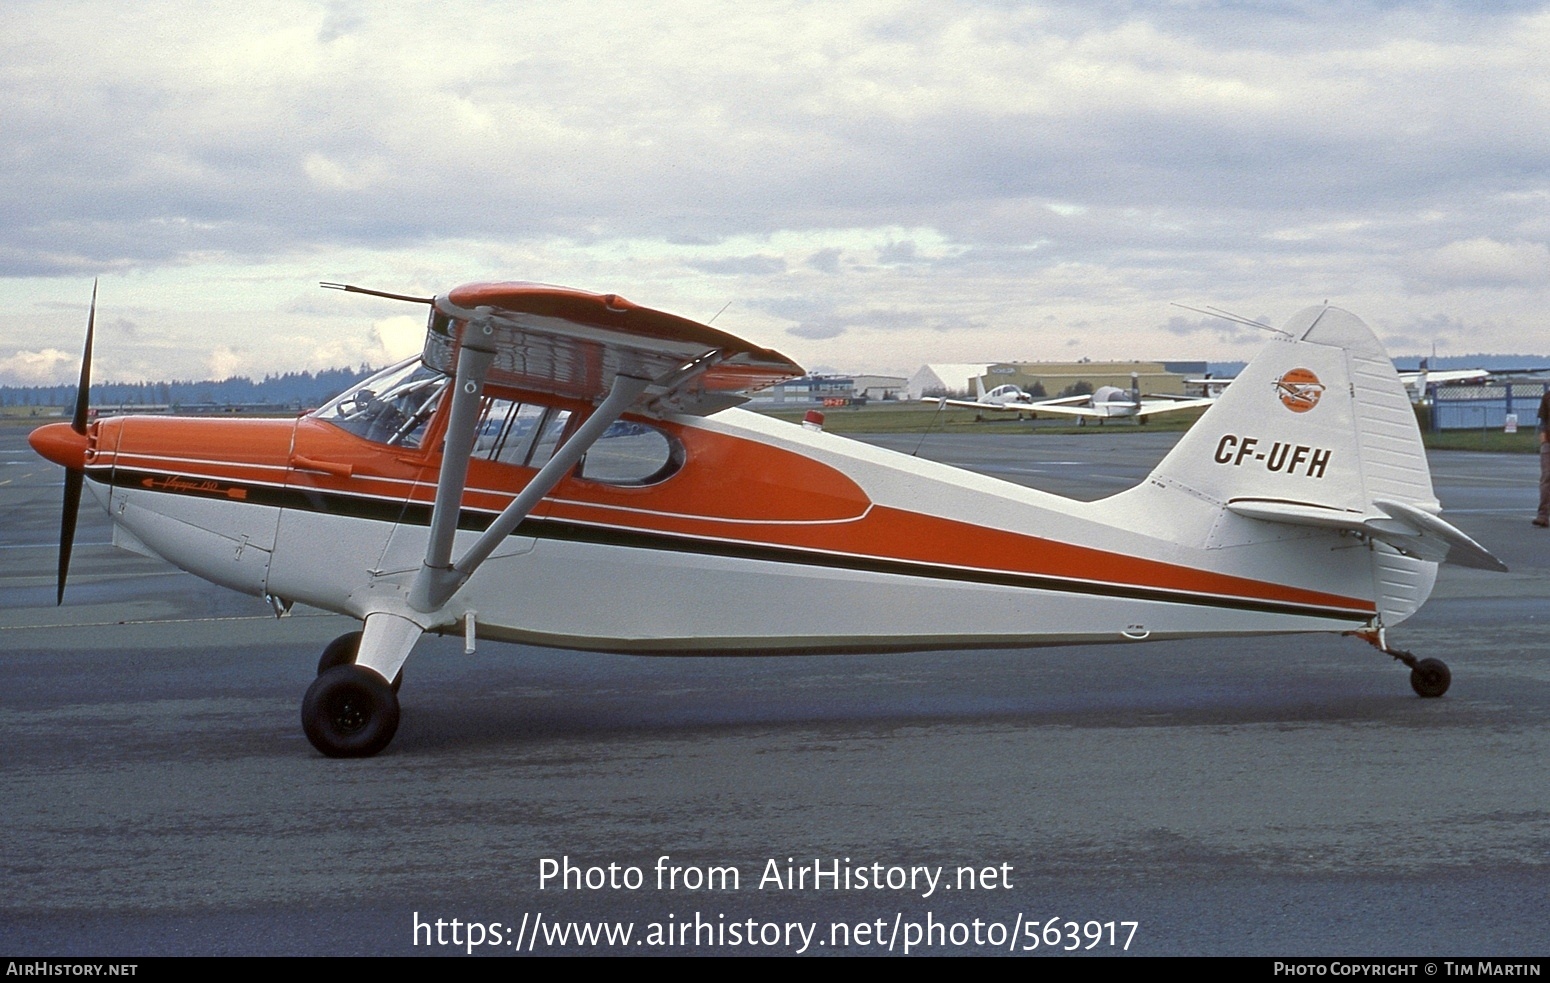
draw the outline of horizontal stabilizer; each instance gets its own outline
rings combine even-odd
[[[1365,535],[1390,546],[1404,555],[1434,562],[1452,562],[1463,566],[1506,572],[1505,564],[1463,532],[1442,519],[1413,505],[1387,500],[1374,500],[1375,513],[1363,513],[1303,503],[1256,499],[1238,499],[1227,503],[1226,508],[1233,513],[1258,520],[1348,531]]]
[[[1449,547],[1445,557],[1446,561],[1475,568],[1504,572],[1508,569],[1504,563],[1471,538],[1446,521],[1411,505],[1380,499],[1373,504],[1396,520],[1421,530],[1420,535],[1424,538],[1434,537],[1448,543]]]

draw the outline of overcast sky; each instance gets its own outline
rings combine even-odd
[[[320,279],[428,295],[474,280],[537,280],[605,292],[706,321],[778,350],[809,366],[908,373],[927,361],[1160,357],[1224,360],[1250,357],[1264,334],[1169,305],[1212,305],[1276,323],[1326,298],[1368,320],[1394,353],[1550,352],[1550,12],[1543,3],[1223,2],[626,2],[81,2],[4,0],[0,23],[0,384],[73,379],[92,279],[100,276],[98,378],[182,378],[381,362],[417,347],[423,309],[317,289]]]

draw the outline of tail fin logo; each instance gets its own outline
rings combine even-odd
[[[1277,394],[1285,407],[1295,413],[1305,413],[1316,406],[1326,388],[1311,370],[1304,368],[1294,368],[1283,374],[1275,384]]]

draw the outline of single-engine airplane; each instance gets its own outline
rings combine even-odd
[[[1137,374],[1132,374],[1129,391],[1113,386],[1103,386],[1088,394],[1039,401],[1026,408],[1036,412],[1076,416],[1080,425],[1093,418],[1101,425],[1104,420],[1116,418],[1133,418],[1139,423],[1144,423],[1153,415],[1212,405],[1217,397],[1198,397],[1155,395],[1141,396]]]
[[[1385,633],[1424,603],[1443,559],[1504,570],[1497,558],[1441,518],[1410,403],[1378,341],[1358,318],[1337,308],[1311,307],[1294,317],[1140,485],[1098,502],[1074,501],[738,410],[739,392],[803,374],[789,358],[706,326],[606,295],[528,283],[479,283],[418,300],[430,309],[424,350],[297,420],[87,416],[92,310],[74,419],[35,430],[31,445],[67,470],[59,575],[61,600],[83,482],[113,518],[116,545],[163,558],[217,584],[270,599],[278,614],[295,601],[358,618],[363,627],[330,643],[301,706],[305,734],[325,756],[371,756],[389,745],[399,722],[399,674],[421,634],[434,632],[589,650],[642,653],[782,653],[1074,644],[1317,631],[1355,633],[1410,667],[1414,691],[1435,698],[1449,688],[1449,668],[1389,646]]]
[[[1018,411],[1031,409],[1034,403],[1034,397],[1014,384],[1005,384],[997,386],[988,392],[984,388],[982,378],[975,376],[976,397],[973,401],[941,397],[921,396],[922,402],[966,408],[996,411]]]

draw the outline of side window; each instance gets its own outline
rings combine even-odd
[[[529,467],[542,467],[552,456],[566,428],[570,415],[569,411],[564,410],[550,409],[546,414],[543,422],[537,429],[537,433],[533,448],[529,456]]]
[[[586,453],[580,466],[579,477],[586,480],[615,485],[640,486],[658,483],[676,473],[683,463],[683,451],[678,442],[652,427],[620,419],[614,422]]]
[[[571,410],[486,396],[483,403],[475,434],[473,457],[500,463],[539,469],[551,459],[571,421]],[[684,455],[680,444],[659,430],[644,424],[619,419],[589,448],[578,467],[577,476],[588,481],[625,486],[644,486],[666,480],[682,466]]]
[[[476,430],[474,456],[501,463],[539,468],[550,459],[569,420],[570,411],[498,398],[486,398]]]

